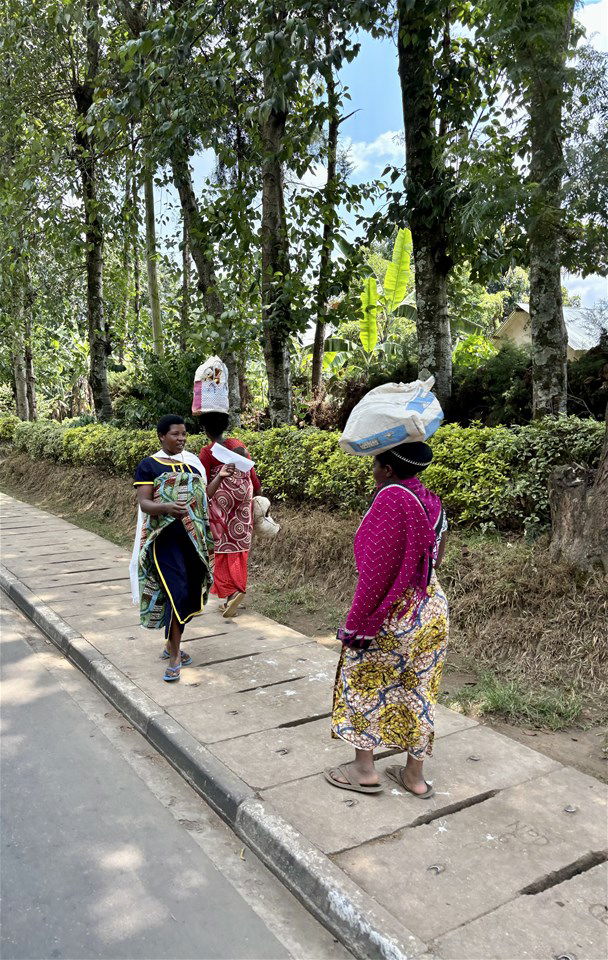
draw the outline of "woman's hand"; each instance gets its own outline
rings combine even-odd
[[[188,512],[188,509],[186,505],[175,502],[164,505],[164,511],[166,515],[179,519],[184,519]]]

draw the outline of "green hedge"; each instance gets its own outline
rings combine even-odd
[[[573,462],[594,466],[599,458],[604,427],[596,421],[568,417],[556,420],[549,418],[525,426],[493,427],[446,425],[433,437],[434,461],[424,475],[424,482],[441,496],[451,519],[469,526],[493,525],[500,529],[520,530],[545,523],[549,520],[548,478],[554,465]],[[371,458],[346,456],[338,446],[338,433],[288,427],[255,433],[242,430],[238,433],[252,455],[266,491],[273,499],[299,503],[306,502],[333,510],[365,510],[372,489]],[[105,425],[63,426],[51,421],[28,423],[9,417],[0,419],[0,440],[36,460],[45,459],[96,467],[120,475],[131,475],[139,461],[159,446],[154,431],[125,430]],[[206,440],[201,436],[189,436],[188,447],[197,453]]]

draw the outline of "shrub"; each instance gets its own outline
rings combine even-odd
[[[490,526],[505,530],[535,529],[549,520],[548,479],[553,467],[570,461],[594,467],[599,457],[604,427],[596,421],[568,417],[555,420],[550,418],[523,426],[503,427],[445,425],[433,437],[434,460],[424,475],[424,482],[441,496],[451,521],[470,526]],[[242,430],[237,432],[253,458],[265,488],[274,499],[296,503],[307,503],[331,510],[364,511],[372,493],[371,458],[347,456],[339,449],[337,432],[285,427],[256,433]],[[90,466],[121,475],[131,476],[139,460],[155,451],[159,443],[154,430],[128,430],[104,424],[65,428],[51,421],[15,424],[15,418],[1,418],[0,438],[14,436],[13,445],[35,460],[47,458],[62,462]],[[190,435],[188,448],[197,453],[208,441],[202,435]]]
[[[136,429],[153,427],[162,413],[172,413],[182,416],[191,430],[195,423],[192,413],[192,401],[194,374],[200,362],[199,355],[184,352],[160,358],[153,356],[147,357],[144,369],[112,373],[111,380],[115,418],[126,426]]]
[[[33,422],[20,422],[15,428],[13,442],[14,447],[18,450],[27,453],[30,458],[35,461],[47,459],[56,460],[61,460],[63,432],[63,428],[56,421],[48,420],[41,420]]]
[[[16,428],[22,421],[15,415],[11,414],[7,414],[0,417],[0,443],[12,443],[13,441]]]

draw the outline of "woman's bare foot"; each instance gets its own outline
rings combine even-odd
[[[423,761],[417,759],[409,754],[406,765],[400,768],[400,776],[404,787],[414,794],[422,795],[428,792],[429,785],[425,780],[423,773]]]
[[[379,784],[379,778],[374,765],[373,755],[373,751],[369,750],[358,750],[357,748],[355,761],[341,766],[348,771],[348,775],[353,783],[363,786],[375,786]],[[344,783],[348,782],[338,771],[335,779],[339,782]]]

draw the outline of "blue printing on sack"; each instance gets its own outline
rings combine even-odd
[[[425,427],[425,439],[429,438],[434,434],[441,424],[443,419],[443,414],[439,414]]]
[[[434,401],[434,397],[430,394],[425,396],[417,397],[407,403],[407,409],[410,410],[410,409],[422,414]]]
[[[370,436],[356,442],[350,442],[349,445],[352,449],[362,453],[373,454],[379,451],[389,442],[397,445],[407,439],[408,434],[404,426],[402,425]]]
[[[350,441],[349,446],[355,451],[372,455],[383,449],[390,440],[391,445],[396,445],[407,440],[409,436],[404,426],[399,426],[365,438],[360,441]],[[438,414],[425,428],[425,439],[430,438],[434,434],[441,424],[443,419],[443,414]]]

